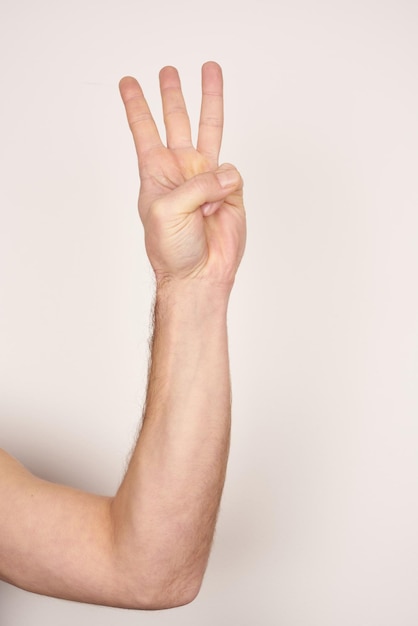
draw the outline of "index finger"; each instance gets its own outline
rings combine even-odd
[[[153,148],[162,146],[160,135],[142,91],[141,87],[136,79],[128,76],[121,79],[119,86],[121,96],[124,104],[129,125],[133,136],[138,159],[140,162],[145,154]]]
[[[223,112],[223,80],[221,67],[216,62],[206,62],[202,68],[202,101],[198,135],[197,150],[209,160],[213,167],[217,167],[222,138],[224,117]]]

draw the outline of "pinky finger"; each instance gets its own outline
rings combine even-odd
[[[224,201],[222,200],[223,201],[212,202],[203,204],[201,207],[202,212],[205,217],[207,217],[215,213],[222,205]]]

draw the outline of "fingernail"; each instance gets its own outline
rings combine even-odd
[[[223,170],[218,170],[217,175],[220,185],[224,188],[231,186],[233,186],[237,184],[239,180],[239,175],[236,169],[225,169]]]
[[[206,203],[202,205],[201,208],[203,215],[207,216],[210,214],[213,203]]]

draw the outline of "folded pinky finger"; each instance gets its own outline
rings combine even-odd
[[[222,205],[224,201],[222,200],[223,201],[212,202],[203,204],[201,207],[202,212],[205,217],[207,217],[214,214]]]

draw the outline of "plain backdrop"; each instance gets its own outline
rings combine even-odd
[[[418,622],[418,316],[417,276],[418,196],[418,4],[413,0],[213,0],[209,2],[154,0],[0,0],[0,397],[1,445],[42,477],[99,493],[115,493],[136,435],[145,391],[153,281],[143,246],[142,228],[137,213],[138,178],[134,150],[118,89],[118,79],[127,74],[137,76],[161,127],[158,70],[168,64],[179,68],[194,130],[200,107],[200,67],[206,60],[216,60],[224,67],[226,120],[222,160],[236,163],[245,180],[249,241],[231,301],[229,325],[233,394],[233,437],[228,473],[215,541],[203,587],[197,601],[183,608],[154,612],[137,612],[78,604],[34,595],[0,582],[0,626],[126,626],[144,624],[195,626],[415,626]]]

